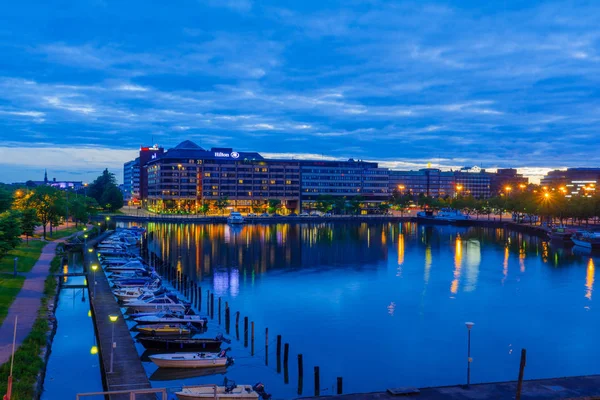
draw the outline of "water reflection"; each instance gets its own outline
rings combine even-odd
[[[587,265],[586,280],[585,287],[586,285],[586,293],[585,297],[590,300],[592,300],[592,295],[595,273],[595,269],[594,262],[592,258],[590,258]]]

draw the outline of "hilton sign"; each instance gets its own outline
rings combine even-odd
[[[215,157],[226,158],[232,158],[236,159],[239,158],[239,153],[235,152],[228,153],[222,152],[215,152],[214,155]]]

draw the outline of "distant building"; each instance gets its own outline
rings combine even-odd
[[[510,168],[505,169],[499,169],[494,173],[490,175],[491,177],[490,188],[492,197],[505,193],[525,189],[529,183],[529,180],[521,174],[518,174],[516,169]]]
[[[391,193],[396,190],[403,194],[421,195],[433,197],[445,197],[454,195],[455,187],[455,179],[454,172],[450,171],[444,171],[434,168],[428,168],[415,171],[389,171],[389,192]]]
[[[570,168],[565,170],[554,170],[547,173],[541,180],[541,185],[551,190],[553,189],[564,193],[566,197],[570,197],[574,195],[581,195],[590,196],[596,192],[596,188],[600,182],[600,168]]]
[[[164,152],[164,148],[160,147],[156,144],[150,147],[146,147],[142,146],[140,149],[139,157],[139,198],[142,202],[147,201],[148,197],[148,180],[146,164],[152,160],[154,160],[161,156]]]
[[[468,168],[463,168],[460,170],[454,172],[455,184],[457,195],[469,196],[473,196],[474,198],[483,199],[491,197],[492,194],[491,189],[491,182],[493,174],[486,172],[485,170],[478,167],[472,167]]]
[[[84,183],[81,181],[57,180],[56,177],[49,181],[47,174],[47,170],[45,170],[44,175],[44,180],[38,181],[34,181],[30,180],[26,182],[19,182],[13,183],[16,185],[33,187],[38,186],[42,186],[46,185],[54,187],[63,190],[67,190],[78,191],[84,189]]]
[[[128,162],[124,164],[124,172],[123,193],[125,201],[131,201],[136,202],[140,200],[140,159],[139,157],[134,160]]]

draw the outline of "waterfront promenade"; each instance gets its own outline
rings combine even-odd
[[[470,400],[491,399],[506,400],[515,398],[517,387],[517,381],[480,384],[472,385],[468,388],[459,385],[453,386],[426,388],[420,389],[420,393],[401,396],[395,396],[387,392],[358,393],[342,395],[306,397],[300,399],[309,400],[325,399],[330,400],[387,400],[396,399],[435,400]],[[521,400],[543,400],[550,399],[591,400],[600,399],[600,375],[532,380],[523,381]]]

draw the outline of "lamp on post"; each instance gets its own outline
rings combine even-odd
[[[110,216],[106,216],[105,220],[106,224],[105,226],[105,230],[108,230],[108,221],[110,220]]]
[[[470,387],[470,374],[472,358],[471,357],[471,330],[475,323],[471,322],[466,322],[465,324],[468,330],[468,356],[467,377],[467,387]]]
[[[87,242],[88,234],[86,233],[82,236],[84,236],[84,248],[88,247],[87,246]]]
[[[118,319],[118,315],[111,314],[110,316],[109,314],[109,319],[112,324],[111,348],[110,364],[110,368],[109,373],[113,373],[113,369],[114,351],[116,344],[114,340],[114,336],[115,324],[116,323]]]
[[[96,271],[98,267],[98,265],[97,264],[93,264],[92,263],[91,268],[93,272],[93,285],[92,297],[95,298],[96,277]]]

